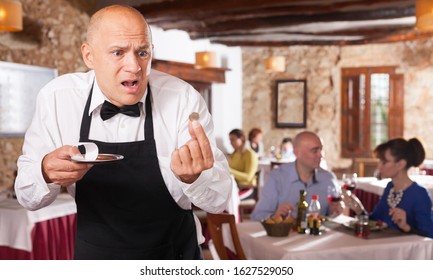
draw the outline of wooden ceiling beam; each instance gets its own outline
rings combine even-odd
[[[223,22],[214,23],[208,22],[186,21],[181,21],[176,23],[164,24],[158,26],[164,29],[179,29],[187,31],[189,33],[195,33],[194,38],[206,38],[210,37],[214,34],[222,35],[225,32],[242,31],[247,25],[249,30],[265,28],[285,27],[316,22],[358,21],[363,20],[393,19],[413,16],[415,13],[415,7],[404,7],[402,8],[391,8],[376,10],[365,11],[361,13],[359,12],[335,12],[318,15],[290,15],[278,16],[267,18],[257,18],[241,20],[232,17]]]
[[[405,32],[393,34],[387,35],[389,36],[381,37],[380,35],[365,39],[348,41],[342,40],[315,40],[301,41],[303,40],[296,41],[292,41],[288,40],[284,41],[240,41],[232,40],[228,41],[224,40],[215,40],[211,42],[215,43],[222,44],[229,46],[260,47],[281,47],[301,45],[312,46],[322,46],[327,45],[331,46],[335,45],[340,46],[354,45],[369,44],[373,44],[392,43],[406,41],[423,40],[427,40],[433,38],[433,31],[422,32],[414,30],[410,32]]]
[[[425,33],[414,33],[414,22],[398,24],[381,21],[377,25],[371,26],[352,24],[361,21],[387,20],[411,17],[415,17],[415,0],[261,0],[226,0],[214,1],[192,0],[165,0],[158,2],[136,6],[152,26],[157,26],[163,29],[179,29],[188,32],[192,39],[208,39],[212,42],[232,46],[279,46],[302,45],[349,45],[379,42],[389,42],[411,40],[433,36]],[[346,24],[346,28],[334,30],[326,28],[322,23]],[[304,29],[303,25],[312,23],[316,23]],[[311,30],[313,26],[317,26],[317,30]],[[299,39],[293,42],[293,38]]]
[[[336,31],[320,32],[321,31],[313,32],[303,32],[277,31],[271,31],[267,30],[262,32],[244,31],[232,32],[218,33],[214,33],[212,37],[207,37],[210,39],[214,39],[218,38],[223,39],[226,37],[238,36],[241,37],[256,36],[273,34],[298,35],[336,36],[367,36],[378,33],[387,34],[399,31],[408,31],[414,28],[414,24],[397,24],[399,25],[379,26],[356,28],[352,28],[344,29]],[[190,37],[192,40],[203,38],[195,33],[190,33]]]
[[[210,17],[216,19],[220,16],[235,16],[239,18],[262,17],[266,17],[284,14],[296,15],[309,14],[313,15],[339,11],[362,11],[365,9],[374,9],[398,7],[410,6],[414,6],[414,0],[396,0],[392,1],[386,0],[366,0],[335,2],[326,1],[284,0],[262,1],[264,0],[239,0],[235,1],[231,0],[210,1],[194,0],[183,0],[181,1],[176,1],[145,4],[136,7],[147,19],[152,24],[182,20],[206,20]]]

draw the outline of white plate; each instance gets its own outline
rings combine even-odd
[[[71,160],[80,163],[90,163],[94,164],[99,163],[107,163],[115,161],[121,160],[125,157],[123,155],[111,154],[98,154],[97,158],[94,160],[88,160],[83,157],[79,156],[81,155],[71,157]]]
[[[377,222],[375,221],[370,220],[369,223],[369,230],[372,231],[378,231],[385,228],[386,227],[377,225]],[[346,228],[353,229],[354,229],[356,221],[351,221],[349,222],[343,223],[343,224]]]

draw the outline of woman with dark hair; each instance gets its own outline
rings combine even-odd
[[[234,152],[229,155],[228,160],[229,167],[230,171],[233,175],[238,185],[252,185],[256,184],[256,173],[258,169],[258,158],[255,152],[249,148],[246,144],[246,140],[245,135],[243,131],[239,129],[233,129],[229,134],[230,142],[233,148],[234,148]],[[240,192],[240,200],[245,199],[251,197],[253,194],[253,188],[247,192]]]
[[[429,193],[426,189],[410,179],[407,172],[409,168],[418,166],[425,160],[425,151],[419,139],[413,138],[407,141],[401,138],[397,138],[378,145],[374,151],[375,156],[380,159],[378,169],[382,178],[392,178],[386,187],[382,196],[376,207],[370,215],[370,219],[375,220],[380,220],[386,223],[388,227],[398,229],[404,232],[409,232],[433,238],[432,203]]]
[[[247,142],[249,147],[254,151],[255,151],[259,158],[264,156],[265,154],[263,144],[262,142],[263,134],[262,130],[258,128],[252,128],[249,132],[248,136],[248,140]]]

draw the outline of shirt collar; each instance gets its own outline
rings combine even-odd
[[[294,172],[292,172],[293,176],[291,176],[291,182],[296,182],[298,181],[304,183],[300,178],[296,167],[296,162],[297,161],[293,162],[292,167],[294,170]],[[312,180],[312,184],[315,184],[319,182],[317,174],[318,170],[319,169],[315,168],[313,173]],[[307,184],[309,183],[308,181]]]
[[[89,109],[89,115],[96,109],[100,109],[105,100],[109,101],[107,97],[103,94],[96,80],[96,78],[94,81],[92,93],[92,98],[91,103]],[[140,102],[142,102],[144,104],[146,98],[147,92],[147,86],[146,89],[145,93],[141,99]]]

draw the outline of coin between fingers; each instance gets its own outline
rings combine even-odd
[[[195,121],[199,120],[199,114],[197,112],[193,112],[189,115],[189,119],[192,123],[192,121],[197,120]]]

